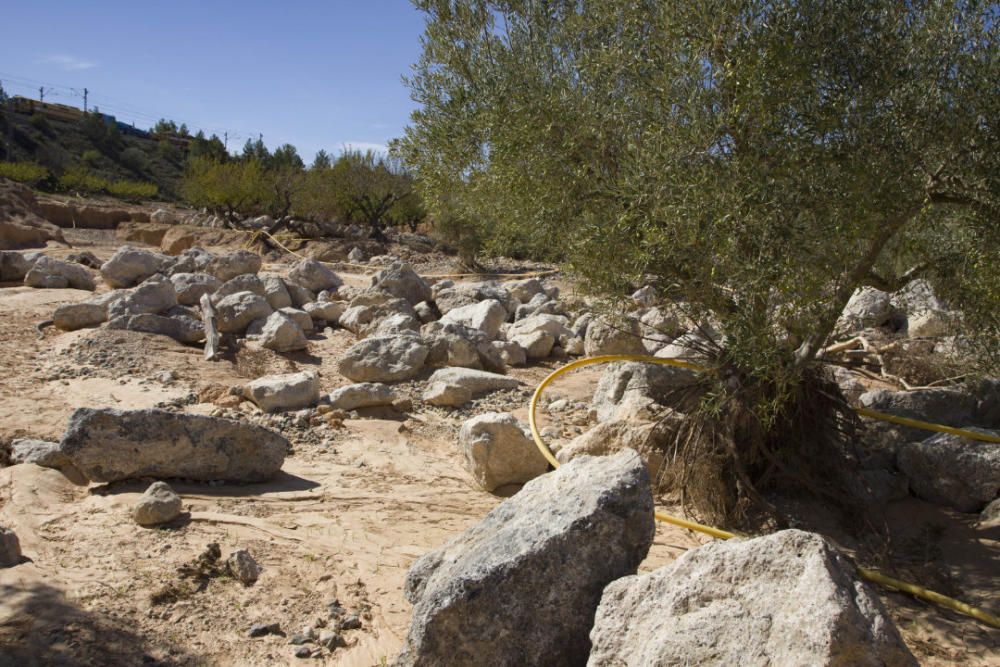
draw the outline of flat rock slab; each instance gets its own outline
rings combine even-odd
[[[95,482],[107,482],[140,477],[257,482],[271,479],[280,469],[290,445],[285,438],[265,428],[236,421],[198,415],[180,414],[157,409],[127,410],[80,408],[73,413],[60,446],[61,450],[86,478]]]

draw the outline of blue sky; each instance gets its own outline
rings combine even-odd
[[[209,134],[230,131],[229,148],[239,150],[247,138],[262,133],[268,148],[291,142],[308,162],[319,148],[336,154],[347,144],[360,148],[377,147],[400,135],[414,106],[401,80],[419,56],[423,19],[407,0],[264,0],[145,3],[96,0],[92,2],[33,0],[5,2],[2,14],[5,27],[0,42],[0,81],[8,93],[37,97],[39,84],[58,86],[46,94],[46,100],[82,106],[82,88],[88,87],[90,105],[140,127],[150,127],[158,117],[172,118]]]

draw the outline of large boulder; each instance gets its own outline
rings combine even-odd
[[[92,291],[96,290],[96,283],[90,272],[83,265],[67,262],[42,255],[36,258],[31,267],[25,275],[24,282],[26,286],[38,288],[68,288]]]
[[[922,441],[904,444],[899,450],[897,456],[897,467],[907,477],[911,489],[915,495],[926,500],[951,507],[962,512],[977,512],[1000,495],[1000,444],[974,440],[951,434],[939,433]],[[971,430],[999,436],[1000,432],[973,428]]]
[[[696,374],[692,371],[672,366],[637,362],[621,362],[608,365],[599,381],[592,400],[599,422],[618,420],[633,420],[638,416],[657,412],[658,406],[663,405],[675,406],[682,410],[691,407],[693,401],[687,389],[696,382]]]
[[[871,287],[861,287],[852,296],[845,307],[837,325],[838,330],[847,333],[857,332],[867,328],[881,327],[890,323],[895,312],[890,294]]]
[[[398,262],[380,271],[372,279],[372,287],[407,301],[414,306],[422,302],[432,300],[431,289],[425,281],[413,271],[409,264]]]
[[[468,368],[447,367],[435,371],[428,380],[428,385],[423,395],[423,400],[432,405],[455,407],[463,404],[472,398],[499,390],[514,389],[521,385],[521,380],[495,373]]]
[[[320,385],[318,375],[313,371],[303,371],[303,372],[262,377],[248,383],[244,388],[244,396],[266,412],[275,412],[301,409],[311,407],[319,401],[320,393]]]
[[[417,376],[423,367],[430,350],[423,342],[419,336],[410,334],[399,334],[386,336],[374,336],[360,341],[348,349],[338,362],[338,371],[353,382],[394,382],[411,379]]]
[[[548,469],[549,463],[542,455],[531,438],[530,431],[511,414],[490,412],[474,417],[464,422],[459,432],[459,444],[465,455],[468,467],[477,484],[488,492],[509,484],[524,483],[545,473]]]
[[[647,574],[614,580],[604,591],[590,637],[593,644],[587,667],[634,665],[739,665],[750,666],[795,665],[848,665],[862,667],[907,667],[917,665],[877,596],[859,580],[851,563],[820,536],[797,530],[786,530],[768,536],[745,540],[717,541],[689,551],[669,565]]]
[[[26,258],[21,252],[0,250],[0,282],[22,282],[30,269],[33,263]]]
[[[53,323],[56,328],[65,331],[72,331],[83,328],[96,326],[107,320],[107,306],[102,304],[89,302],[64,304],[56,308],[53,315]]]
[[[294,265],[288,274],[291,281],[313,292],[318,292],[324,290],[335,290],[344,284],[338,275],[318,261],[310,259],[303,259]]]
[[[154,275],[124,295],[108,305],[108,317],[111,318],[148,313],[161,313],[178,305],[176,294],[172,281],[163,275]]]
[[[110,259],[101,266],[100,272],[106,283],[113,288],[127,288],[138,284],[157,273],[166,273],[171,267],[174,261],[172,257],[126,245],[118,249]]]
[[[583,457],[526,484],[518,494],[500,504],[480,522],[445,545],[415,561],[406,578],[405,595],[414,605],[412,623],[397,666],[434,665],[535,665],[558,666],[584,664],[591,648],[588,635],[601,594],[607,584],[634,572],[647,553],[654,535],[653,502],[645,466],[633,451],[608,458]]]
[[[247,335],[253,334],[264,348],[270,349],[280,353],[290,352],[304,349],[308,346],[308,342],[301,326],[290,316],[277,310],[262,320],[257,320],[248,327]]]
[[[10,457],[13,464],[30,463],[43,467],[55,468],[59,469],[68,465],[69,461],[60,451],[58,443],[33,439],[25,439],[14,439],[11,443],[11,453]]]
[[[258,482],[270,479],[279,471],[289,448],[288,440],[278,434],[261,427],[244,422],[156,409],[128,410],[81,408],[73,412],[60,446],[61,451],[86,478],[94,482],[107,482],[146,477],[159,478],[186,478],[205,481],[220,480],[243,482]]]
[[[223,284],[220,280],[213,276],[205,273],[174,273],[170,278],[175,290],[178,303],[189,306],[197,305],[203,295],[215,293]]]
[[[204,255],[208,255],[204,268],[195,269],[214,276],[224,283],[240,275],[258,273],[262,266],[262,260],[258,254],[245,250],[241,250],[227,255],[213,256],[201,251]],[[181,254],[182,258],[188,251]]]
[[[174,313],[175,308],[162,314],[147,313],[136,315],[127,315],[116,317],[108,321],[107,328],[112,329],[120,329],[166,336],[184,344],[194,344],[203,341],[205,337],[204,325],[201,320],[180,312]]]
[[[260,277],[255,274],[244,274],[225,281],[211,297],[212,303],[216,304],[227,296],[241,292],[251,292],[263,297],[267,294],[264,282]]]
[[[597,317],[588,324],[584,341],[586,356],[614,355],[623,354],[637,354],[641,355],[646,353],[641,336],[640,322],[630,318],[619,321],[612,321],[604,317]]]
[[[329,394],[329,403],[332,408],[348,411],[357,409],[392,405],[398,396],[390,386],[380,383],[359,383],[337,388]]]
[[[473,304],[452,309],[443,316],[440,321],[445,324],[450,323],[458,324],[482,331],[488,339],[492,340],[497,338],[501,326],[507,317],[507,313],[500,302],[491,299]]]
[[[269,305],[276,310],[291,307],[293,303],[292,299],[284,282],[280,277],[272,275],[263,277],[264,295]]]
[[[249,292],[240,292],[228,296],[219,301],[215,307],[217,328],[222,333],[243,333],[254,320],[270,317],[273,310],[263,296]]]

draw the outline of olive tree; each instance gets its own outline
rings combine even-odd
[[[686,420],[675,444],[685,467],[680,486],[692,493],[692,479],[702,488],[702,511],[732,518],[764,503],[756,488],[791,480],[834,495],[829,471],[845,465],[843,432],[852,416],[817,364],[849,297],[863,285],[894,289],[923,276],[964,312],[970,330],[985,342],[998,340],[1000,283],[1000,14],[997,3],[972,0],[917,1],[611,0],[592,2],[561,0],[420,0],[414,3],[428,15],[422,53],[409,84],[418,109],[396,151],[417,176],[431,213],[471,224],[490,250],[518,250],[565,262],[591,289],[611,295],[650,280],[684,306],[693,324],[719,332],[704,350],[714,371],[704,375],[699,416]]]

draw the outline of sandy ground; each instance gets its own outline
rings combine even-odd
[[[458,426],[470,415],[493,409],[511,410],[524,419],[531,389],[555,364],[515,370],[525,389],[483,399],[460,411],[418,407],[409,414],[373,410],[343,424],[271,422],[294,443],[281,475],[271,483],[239,486],[171,482],[185,502],[186,516],[162,529],[141,528],[130,519],[130,510],[147,482],[81,486],[57,471],[24,464],[0,469],[0,524],[15,529],[30,562],[0,571],[0,665],[125,665],[148,664],[260,665],[300,664],[285,636],[246,637],[254,623],[278,623],[288,637],[327,613],[332,601],[363,615],[363,628],[345,633],[348,645],[311,663],[368,666],[393,661],[409,623],[410,607],[401,594],[405,573],[413,560],[469,527],[503,499],[475,489],[456,445]],[[200,399],[216,388],[242,384],[253,374],[315,368],[320,374],[325,392],[348,382],[334,371],[337,357],[354,339],[348,332],[328,330],[312,337],[309,351],[284,359],[269,353],[205,363],[199,350],[158,336],[94,330],[65,333],[47,329],[41,341],[33,325],[50,317],[55,305],[89,298],[88,292],[0,286],[0,437],[60,438],[71,410],[81,406],[131,408],[178,404],[193,412],[218,414],[221,407]],[[893,504],[886,518],[893,539],[885,544],[887,571],[996,611],[1000,561],[1000,535],[976,529],[970,518],[914,501]],[[880,591],[913,652],[927,665],[1000,665],[1000,632],[897,594]],[[153,597],[177,580],[177,568],[217,542],[224,556],[238,548],[248,548],[265,570],[251,588],[225,577],[209,579],[204,589],[154,604]],[[708,538],[661,524],[642,572],[657,568]],[[551,398],[590,399],[597,373],[589,369],[568,377],[551,389]],[[570,437],[584,427],[558,414],[543,419]],[[105,234],[84,248],[106,258],[117,244]],[[227,412],[260,419],[246,403]],[[346,275],[349,284],[368,284],[366,275]],[[408,383],[401,389],[416,397],[420,383]]]

